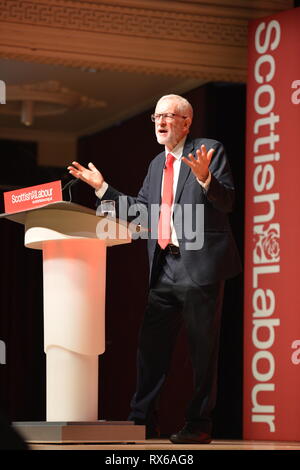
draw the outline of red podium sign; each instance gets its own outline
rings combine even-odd
[[[20,189],[4,193],[4,201],[5,213],[13,213],[28,210],[51,203],[55,202],[62,201],[62,196],[61,181],[55,181],[53,182],[39,185]]]
[[[244,364],[244,439],[281,440],[300,440],[300,299],[298,243],[300,239],[300,211],[298,207],[300,196],[300,64],[299,54],[300,33],[300,7],[270,17],[252,21],[249,26],[249,71],[247,97],[246,205],[245,245]]]

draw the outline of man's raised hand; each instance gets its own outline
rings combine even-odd
[[[74,160],[71,165],[67,167],[71,175],[82,180],[91,186],[96,190],[100,189],[104,181],[104,179],[102,175],[96,167],[91,162],[88,164],[88,168],[86,168]]]
[[[209,167],[214,151],[213,147],[207,152],[205,145],[201,145],[201,148],[196,150],[196,159],[191,153],[188,155],[189,159],[183,156],[182,159],[191,169],[194,174],[200,181],[205,182],[208,177],[209,173]]]

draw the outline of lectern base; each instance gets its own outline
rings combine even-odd
[[[145,440],[145,426],[141,425],[136,425],[130,421],[98,421],[94,422],[13,422],[14,427],[28,443],[80,443],[117,442],[130,442],[134,441]]]

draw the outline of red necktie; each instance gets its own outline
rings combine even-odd
[[[171,239],[171,228],[170,224],[171,220],[171,209],[173,201],[173,163],[175,158],[170,152],[167,156],[166,163],[164,171],[164,176],[162,198],[160,215],[158,229],[158,243],[163,250],[169,243]]]

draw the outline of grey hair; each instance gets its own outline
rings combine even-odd
[[[186,115],[192,119],[193,117],[193,110],[192,106],[189,101],[185,98],[179,95],[173,94],[168,94],[170,95],[165,95],[160,98],[157,103],[157,104],[161,101],[167,99],[177,101],[177,107],[179,111],[185,115]]]

